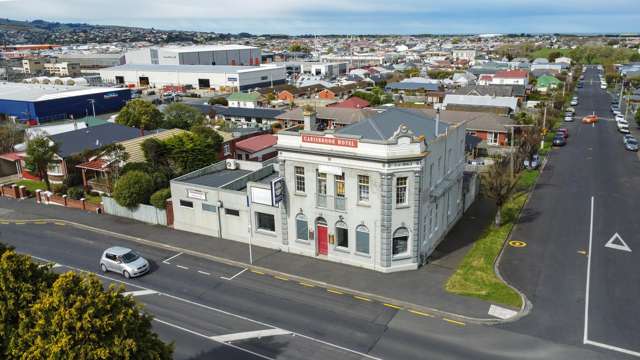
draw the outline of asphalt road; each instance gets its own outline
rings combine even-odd
[[[510,283],[522,290],[533,303],[533,309],[530,315],[518,322],[500,326],[501,328],[571,345],[595,349],[611,357],[635,358],[640,355],[640,314],[637,309],[640,292],[640,237],[640,224],[637,220],[637,191],[640,186],[640,164],[636,154],[625,150],[610,109],[611,98],[600,86],[597,71],[592,68],[585,74],[585,86],[578,90],[579,100],[575,122],[563,125],[569,129],[570,137],[566,146],[553,152],[534,192],[523,212],[523,217],[511,237],[526,242],[525,248],[507,248],[500,265],[501,272]],[[620,250],[622,243],[616,240],[617,249],[604,246],[617,232],[633,251]],[[602,120],[593,126],[579,123],[583,115],[596,113]]]
[[[454,323],[440,318],[411,313],[317,287],[309,287],[294,281],[251,272],[184,254],[180,255],[160,248],[146,246],[67,225],[25,223],[21,224],[0,224],[0,241],[13,245],[19,251],[57,264],[55,271],[80,270],[98,272],[98,259],[105,248],[116,245],[134,248],[152,262],[152,271],[143,277],[127,280],[114,273],[100,274],[106,283],[124,284],[155,318],[154,327],[163,339],[176,343],[175,359],[206,359],[214,357],[228,359],[362,359],[371,358],[394,359],[608,359],[612,357],[575,346],[559,344],[533,336],[489,326]]]

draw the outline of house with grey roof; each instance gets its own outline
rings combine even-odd
[[[443,109],[453,110],[484,111],[493,112],[503,114],[509,114],[518,110],[518,98],[512,96],[508,97],[486,95],[482,96],[470,95],[446,94],[442,105]]]

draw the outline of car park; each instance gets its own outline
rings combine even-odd
[[[100,270],[105,273],[110,271],[118,273],[122,275],[126,278],[130,278],[140,276],[146,273],[150,270],[150,265],[148,261],[129,248],[116,246],[107,249],[104,251],[100,260]]]
[[[639,148],[639,146],[638,141],[634,138],[630,138],[632,139],[627,140],[624,145],[626,150],[631,151],[637,152]]]
[[[554,137],[552,143],[555,146],[565,146],[567,142],[566,139],[563,134],[559,133],[557,133]]]

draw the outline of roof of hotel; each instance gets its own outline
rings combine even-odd
[[[211,187],[220,187],[236,180],[244,176],[253,172],[254,171],[248,170],[244,170],[236,169],[238,170],[222,169],[224,170],[217,171],[185,180],[183,181],[191,184],[200,185]]]
[[[388,140],[394,137],[400,126],[404,125],[417,136],[424,135],[426,140],[432,140],[436,138],[435,128],[436,122],[435,118],[427,115],[417,110],[407,109],[391,108],[371,117],[345,127],[336,131],[337,134],[354,135],[359,136],[364,139],[375,140]],[[438,133],[442,134],[450,125],[440,121]]]

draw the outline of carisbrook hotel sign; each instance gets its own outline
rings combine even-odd
[[[358,143],[357,139],[352,139],[336,138],[319,136],[309,135],[302,135],[302,142],[306,143],[310,143],[328,145],[356,148],[358,147]]]

